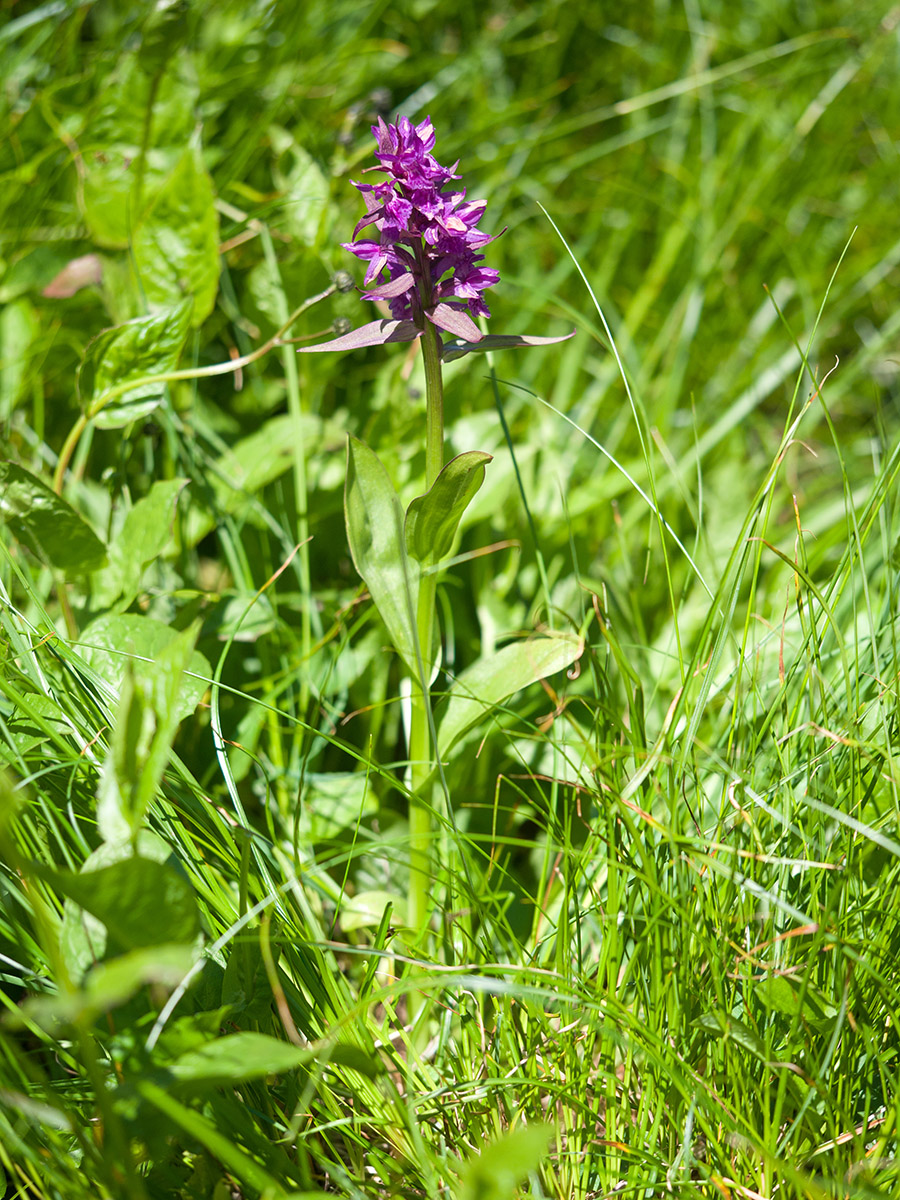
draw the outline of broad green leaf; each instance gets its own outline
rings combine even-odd
[[[185,1053],[169,1067],[169,1072],[175,1081],[182,1083],[224,1084],[241,1082],[287,1072],[310,1063],[315,1057],[314,1051],[260,1033],[244,1032],[217,1038],[198,1048]]]
[[[552,1130],[547,1124],[538,1123],[530,1125],[522,1125],[489,1144],[479,1153],[471,1156],[462,1168],[456,1200],[513,1200],[519,1185],[528,1174],[536,1170],[548,1153]]]
[[[384,917],[387,906],[391,906],[390,923],[397,927],[407,927],[407,902],[405,897],[382,890],[370,890],[359,892],[343,900],[340,909],[340,925],[346,933],[360,928],[375,927],[379,926]]]
[[[782,975],[769,975],[755,985],[754,993],[768,1008],[791,1017],[801,1014],[808,1020],[820,1020],[834,1018],[836,1009],[824,998],[820,992],[808,985],[804,990],[801,980]]]
[[[106,562],[106,548],[84,519],[62,498],[40,479],[13,462],[0,461],[0,518],[7,523],[14,535],[52,566],[73,573],[86,573],[100,568]]]
[[[198,328],[214,308],[219,279],[218,224],[212,180],[202,163],[198,150],[190,146],[183,153],[174,171],[158,193],[152,206],[135,231],[133,242],[133,259],[141,289],[152,308],[169,308],[188,297],[193,297],[191,323]]]
[[[25,390],[29,371],[29,354],[32,344],[38,336],[40,327],[34,308],[28,300],[23,298],[0,309],[0,421],[6,422]]]
[[[60,949],[70,977],[79,982],[88,970],[103,959],[106,953],[108,938],[105,925],[70,899],[65,900],[60,938]],[[111,843],[107,842],[91,853],[82,865],[82,872],[88,872],[133,858],[135,846],[130,842]],[[141,858],[164,863],[172,856],[171,848],[156,834],[144,828],[136,837],[136,849]]]
[[[83,630],[77,650],[79,655],[118,695],[128,668],[128,659],[134,660],[134,672],[151,675],[152,665],[178,635],[177,631],[161,622],[139,614],[114,614],[97,618]],[[179,721],[192,713],[207,687],[211,674],[210,662],[201,654],[194,650],[181,679],[171,715]],[[161,671],[168,677],[171,668],[164,657]]]
[[[92,242],[98,247],[110,249],[127,249],[140,214],[135,211],[135,185],[140,148],[136,145],[120,144],[107,144],[101,153],[89,153],[84,156],[84,177],[80,195],[83,214]],[[161,166],[158,155],[152,154],[145,163],[143,187],[145,196],[152,193],[162,183]]]
[[[340,837],[345,831],[354,827],[361,818],[377,810],[377,799],[371,787],[371,780],[362,772],[307,773],[301,807],[299,830],[301,837],[317,841]]]
[[[224,594],[217,605],[207,612],[204,627],[207,634],[224,640],[232,636],[235,642],[253,642],[278,627],[278,618],[271,602],[265,593]]]
[[[419,575],[417,564],[407,557],[401,504],[385,469],[374,452],[358,439],[350,437],[348,441],[348,460],[345,490],[345,519],[351,554],[356,569],[363,579],[397,649],[412,674],[418,676],[415,627],[415,617]]]
[[[524,687],[571,665],[582,654],[583,642],[578,636],[567,632],[549,633],[510,644],[493,654],[480,659],[457,677],[449,691],[447,701],[437,725],[438,750],[442,758],[487,711]]]
[[[196,624],[175,637],[158,652],[155,663],[143,667],[130,661],[122,683],[109,749],[100,774],[97,815],[99,829],[105,841],[115,841],[134,836],[141,827],[169,759],[172,743],[180,720],[178,702],[183,676],[193,652],[200,625]]]
[[[61,894],[89,913],[105,926],[111,949],[125,951],[170,943],[192,943],[200,930],[200,919],[193,887],[190,881],[172,865],[133,855],[104,867],[80,873],[54,870],[38,863],[33,865],[33,872]]]
[[[758,1034],[742,1021],[717,1010],[715,1010],[696,1019],[692,1024],[713,1037],[731,1040],[761,1060],[766,1061],[765,1045]]]
[[[275,176],[277,185],[283,193],[281,209],[286,227],[306,245],[311,246],[316,243],[329,215],[329,184],[318,165],[305,149],[279,130],[273,128],[273,144],[279,151],[286,141],[287,146],[279,161]]]
[[[135,319],[102,332],[88,344],[77,378],[79,392],[84,410],[98,428],[110,429],[123,426],[152,412],[161,402],[167,384],[160,377],[175,370],[187,334],[191,309],[190,299],[171,309]]]
[[[216,1039],[183,1055],[170,1066],[169,1071],[178,1083],[231,1084],[287,1072],[320,1060],[346,1066],[372,1077],[380,1073],[380,1064],[357,1047],[344,1044],[319,1043],[304,1048],[257,1032],[241,1032]]]
[[[485,465],[492,460],[492,455],[478,451],[470,451],[457,456],[444,467],[427,493],[414,499],[408,507],[405,520],[405,536],[408,554],[422,565],[438,563],[449,554],[462,515],[484,480]]]
[[[146,566],[158,557],[170,540],[176,505],[179,495],[189,481],[185,479],[155,481],[147,496],[137,501],[126,515],[121,527],[108,548],[109,565],[102,574],[95,576],[93,583],[94,603],[99,607],[107,607],[119,597],[123,597],[122,607],[127,607],[134,599],[139,589],[142,575]]]
[[[144,985],[154,984],[169,988],[177,986],[192,967],[195,955],[191,946],[180,944],[152,946],[131,951],[92,968],[82,988],[72,992],[64,991],[52,996],[35,998],[24,1005],[27,1016],[49,1031],[58,1023],[93,1022],[97,1016],[122,1004]]]

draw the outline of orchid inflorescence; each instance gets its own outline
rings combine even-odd
[[[491,316],[481,293],[499,281],[499,271],[479,266],[485,256],[474,252],[494,239],[477,228],[486,206],[484,201],[465,202],[465,189],[444,193],[444,185],[459,177],[453,168],[442,167],[431,153],[436,138],[430,118],[415,126],[403,116],[395,127],[380,120],[374,130],[379,147],[376,157],[389,177],[379,184],[353,183],[365,196],[369,212],[358,222],[353,236],[372,226],[381,234],[378,240],[362,240],[344,244],[344,248],[369,264],[366,273],[364,299],[389,301],[392,317],[420,323],[420,315],[449,332],[476,342],[483,335],[465,310],[476,316]],[[379,280],[385,269],[388,279]]]
[[[485,256],[477,252],[496,238],[477,228],[487,206],[484,201],[466,201],[466,189],[444,191],[445,187],[458,177],[455,167],[443,167],[432,154],[436,136],[430,117],[415,125],[403,115],[392,125],[380,118],[373,129],[380,166],[365,169],[383,171],[387,176],[381,183],[353,182],[366,199],[367,211],[354,229],[354,238],[367,229],[370,236],[341,245],[367,264],[362,299],[388,302],[392,319],[372,322],[323,344],[301,348],[306,352],[353,349],[378,344],[413,341],[424,333],[426,319],[452,339],[441,343],[441,357],[448,361],[475,350],[546,344],[565,339],[483,334],[472,318],[491,316],[482,292],[499,282],[498,270],[480,265]]]

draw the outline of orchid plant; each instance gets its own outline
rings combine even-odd
[[[490,455],[480,451],[464,452],[445,465],[442,363],[476,351],[551,344],[574,336],[485,335],[473,319],[491,317],[483,293],[499,282],[499,271],[483,265],[482,250],[496,238],[479,229],[486,202],[467,200],[465,188],[453,188],[457,166],[443,167],[432,154],[436,136],[429,117],[417,125],[401,116],[395,125],[380,120],[373,129],[379,166],[366,169],[384,174],[380,183],[354,182],[366,201],[366,211],[345,249],[367,264],[362,299],[388,303],[390,315],[320,344],[300,348],[301,353],[348,350],[421,339],[426,389],[425,493],[412,501],[405,513],[381,463],[368,447],[350,437],[344,509],[353,561],[410,672],[412,694],[409,733],[410,785],[410,886],[407,921],[416,939],[428,926],[431,867],[432,812],[430,794],[437,763],[483,711],[483,705],[499,701],[527,683],[569,665],[581,651],[574,636],[545,637],[515,644],[480,662],[455,680],[437,726],[431,714],[430,689],[439,668],[439,639],[435,634],[435,598],[438,567],[449,553],[463,512],[481,485]]]

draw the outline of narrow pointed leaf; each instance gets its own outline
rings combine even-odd
[[[449,691],[448,699],[437,725],[438,750],[441,758],[473,727],[486,712],[529,684],[553,674],[571,665],[583,652],[583,642],[577,635],[567,632],[555,632],[510,644],[493,654],[482,658],[458,676]]]
[[[407,557],[402,506],[385,469],[373,451],[358,439],[350,437],[348,441],[348,458],[345,491],[345,517],[348,539],[354,565],[364,581],[398,651],[413,674],[418,675],[416,648],[415,619],[419,575],[417,563]]]
[[[477,450],[458,455],[444,467],[430,490],[412,501],[407,511],[405,525],[406,544],[408,553],[421,564],[438,562],[449,553],[462,515],[483,482],[485,466],[493,457],[489,454]]]
[[[444,343],[441,355],[443,361],[452,361],[472,352],[496,350],[509,348],[541,346],[558,343],[570,339],[578,331],[574,329],[570,333],[560,336],[550,337],[523,335],[485,335],[476,342],[459,338]]]
[[[324,343],[299,348],[297,353],[323,352],[352,350],[377,345],[400,342],[411,342],[421,335],[422,331],[410,320],[379,320],[365,325]]]
[[[426,311],[426,315],[434,324],[457,337],[470,342],[478,342],[484,337],[468,313],[445,303],[438,303]]]

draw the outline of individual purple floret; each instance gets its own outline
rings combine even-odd
[[[458,177],[454,169],[441,166],[431,153],[436,137],[429,117],[416,126],[405,116],[394,126],[380,120],[373,130],[378,146],[376,157],[387,176],[381,183],[353,182],[366,199],[368,211],[355,228],[354,237],[369,228],[380,235],[342,245],[367,264],[364,299],[387,301],[395,320],[411,320],[421,330],[424,317],[453,335],[475,343],[483,336],[470,316],[491,316],[481,293],[499,281],[498,271],[479,266],[485,256],[475,252],[494,239],[477,228],[486,206],[483,201],[465,203],[465,189],[443,192],[444,186]]]

